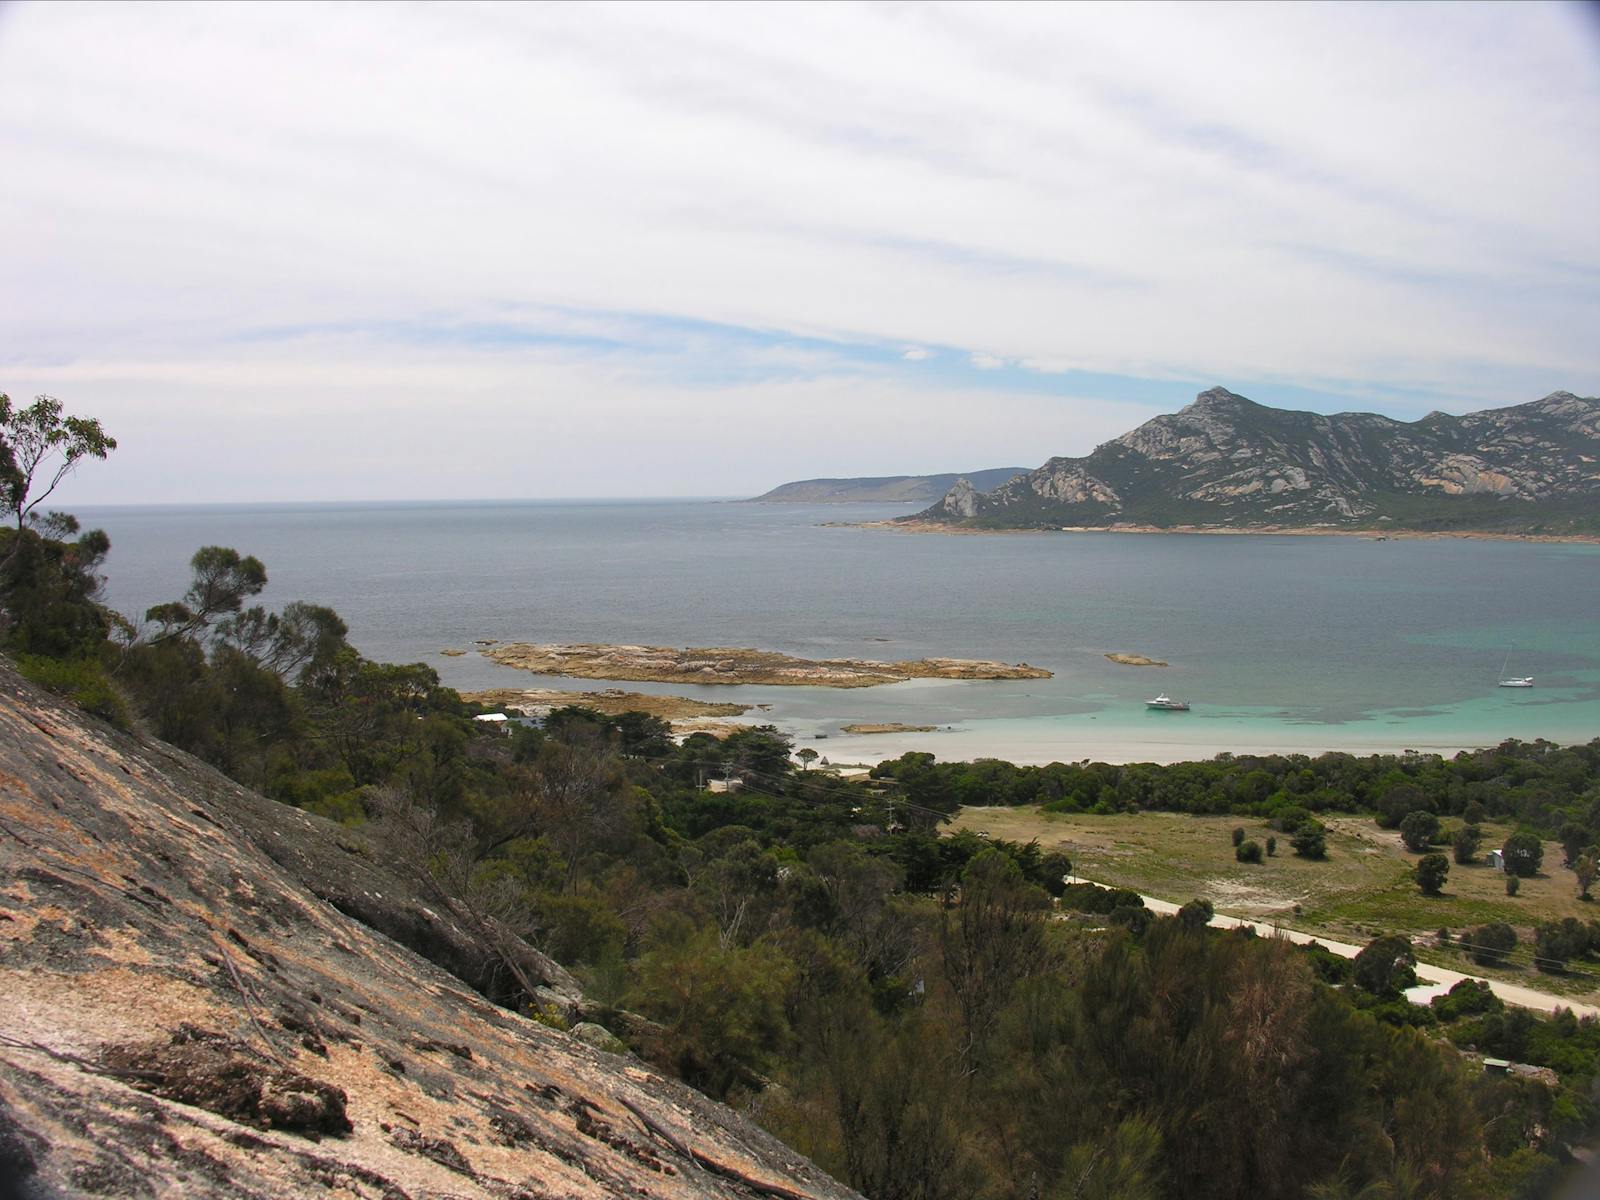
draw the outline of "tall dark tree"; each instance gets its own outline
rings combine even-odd
[[[80,532],[76,518],[61,512],[40,513],[40,506],[85,457],[104,459],[117,445],[95,419],[64,415],[60,401],[40,395],[30,407],[17,408],[8,396],[0,392],[0,518],[11,517],[16,527],[0,538],[0,638],[14,650],[64,659],[84,659],[109,632],[108,616],[99,604],[100,577],[96,573],[111,545],[103,531]]]
[[[1534,876],[1542,866],[1543,846],[1537,834],[1529,830],[1521,829],[1512,834],[1502,846],[1506,873],[1515,876],[1525,878]]]
[[[1392,996],[1415,983],[1415,955],[1408,940],[1400,935],[1384,935],[1372,940],[1355,958],[1353,976],[1355,983],[1370,993],[1380,996]]]
[[[46,395],[37,396],[32,406],[16,408],[9,396],[0,392],[0,516],[13,516],[18,532],[23,531],[40,506],[86,456],[104,460],[118,443],[106,433],[97,419],[65,415],[60,401]]]
[[[1454,859],[1457,865],[1469,865],[1477,861],[1478,853],[1482,840],[1482,831],[1476,824],[1466,824],[1455,833],[1452,844]]]
[[[1423,853],[1438,835],[1440,824],[1438,818],[1431,812],[1416,810],[1407,814],[1400,823],[1399,831],[1406,848],[1414,853]]]
[[[1017,984],[1044,968],[1047,957],[1042,928],[1049,900],[1040,889],[1027,882],[1013,859],[996,849],[988,849],[972,859],[962,875],[958,896],[945,908],[940,934],[944,974],[954,996],[961,1026],[960,1055],[968,1071],[977,1071],[1001,1010]]]
[[[1428,895],[1439,895],[1448,876],[1450,868],[1448,859],[1442,854],[1431,853],[1425,855],[1419,860],[1415,869],[1415,877],[1422,892]]]

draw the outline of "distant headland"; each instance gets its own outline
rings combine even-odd
[[[1371,413],[1320,414],[1271,408],[1217,386],[1175,414],[1159,416],[1081,457],[1056,457],[991,487],[975,476],[957,479],[937,502],[914,514],[884,522],[903,529],[944,531],[1083,530],[1217,532],[1312,532],[1523,537],[1584,541],[1600,537],[1600,400],[1559,391],[1531,403],[1456,416],[1437,411],[1410,423]]]
[[[997,488],[1015,476],[1027,472],[1025,467],[1004,467],[969,472],[926,475],[810,479],[786,483],[752,499],[750,503],[913,503],[930,504],[939,500],[962,478],[981,491]]]

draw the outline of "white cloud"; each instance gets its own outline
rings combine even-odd
[[[980,370],[996,370],[1005,366],[1005,361],[998,357],[982,352],[971,355],[970,360],[971,365]]]
[[[924,348],[916,347],[905,349],[901,356],[903,360],[910,361],[923,361],[928,359],[932,356],[930,351]]]
[[[674,384],[638,367],[599,363],[566,350],[517,350],[492,356],[424,353],[353,339],[336,344],[272,346],[238,357],[121,361],[28,368],[29,385],[72,399],[69,409],[95,413],[120,440],[111,462],[86,464],[71,480],[67,507],[138,499],[145,502],[252,501],[292,498],[368,499],[656,495],[753,495],[795,477],[935,472],[1037,464],[1050,452],[1082,453],[1157,410],[1088,396],[1057,397],[975,388],[926,390],[871,372],[724,384]],[[1007,413],[1005,421],[971,422],[973,411]]]
[[[1560,386],[1593,393],[1600,370],[1600,225],[1589,216],[1600,181],[1600,61],[1577,6],[478,6],[21,5],[0,8],[0,151],[8,165],[0,221],[7,234],[0,284],[0,386],[24,394],[34,367],[215,373],[220,394],[267,409],[290,401],[248,385],[256,369],[329,400],[358,395],[379,406],[395,337],[299,365],[260,362],[262,331],[384,327],[421,331],[527,312],[618,405],[650,414],[668,393],[696,420],[686,372],[725,353],[695,322],[754,330],[748,362],[772,388],[830,381],[858,416],[892,384],[841,371],[810,339],[971,358],[1169,379],[1330,381],[1353,390],[1415,385],[1473,402],[1515,403]],[[420,335],[405,358],[453,398],[504,348],[437,347]],[[941,470],[966,446],[968,424],[933,402],[918,434],[945,441]],[[704,472],[640,452],[640,490],[679,490]],[[242,456],[218,487],[292,474],[299,462]],[[640,317],[678,319],[648,334],[662,375],[617,348],[638,338]],[[1039,454],[1067,449],[1040,416]],[[1021,418],[1036,401],[995,392]],[[228,413],[198,413],[226,438]],[[611,430],[622,441],[643,427],[623,418]],[[897,447],[886,425],[878,468]]]

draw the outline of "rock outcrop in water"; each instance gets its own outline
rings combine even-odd
[[[771,651],[725,647],[679,649],[638,645],[504,643],[485,647],[481,654],[495,662],[543,675],[596,679],[710,685],[760,684],[769,686],[866,687],[918,678],[981,680],[1050,678],[1052,673],[1044,668],[982,660],[935,658],[889,662],[851,659],[808,660]]]
[[[1205,392],[1180,412],[1156,418],[1080,458],[1055,458],[987,493],[957,484],[937,504],[907,520],[992,528],[1106,527],[1118,524],[1210,528],[1356,527],[1600,534],[1600,400],[1558,392],[1532,403],[1455,417],[1438,411],[1411,423],[1367,413],[1324,415],[1268,408],[1219,387]]]
[[[652,1070],[503,1007],[534,1000],[575,1012],[582,1003],[570,976],[530,947],[511,943],[390,869],[351,831],[254,795],[171,747],[121,734],[44,696],[0,661],[0,1197],[337,1197],[366,1200],[472,1197],[518,1200],[614,1196],[846,1199],[854,1194],[732,1112]]]

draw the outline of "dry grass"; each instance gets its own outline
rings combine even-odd
[[[1560,845],[1547,841],[1542,874],[1522,881],[1518,897],[1506,896],[1504,874],[1485,866],[1452,866],[1443,896],[1422,896],[1411,875],[1417,856],[1405,851],[1397,833],[1378,829],[1369,816],[1326,817],[1328,858],[1319,862],[1294,857],[1288,839],[1261,822],[1235,816],[1195,816],[1158,812],[1104,816],[1046,813],[1034,807],[962,809],[953,826],[1065,851],[1081,876],[1179,903],[1195,897],[1209,898],[1221,912],[1270,920],[1358,945],[1380,933],[1398,932],[1428,942],[1440,927],[1456,931],[1498,920],[1515,927],[1526,948],[1535,923],[1568,917],[1600,920],[1600,904],[1580,901],[1573,874],[1561,866]],[[1236,861],[1230,831],[1238,827],[1264,846],[1267,836],[1278,837],[1278,853],[1257,866]],[[1599,979],[1577,972],[1566,978],[1539,976],[1540,986],[1591,995]],[[1436,960],[1455,969],[1476,970],[1459,952],[1447,951]],[[1510,829],[1486,824],[1484,848],[1500,845]],[[1511,971],[1506,977],[1532,983],[1532,971]]]

